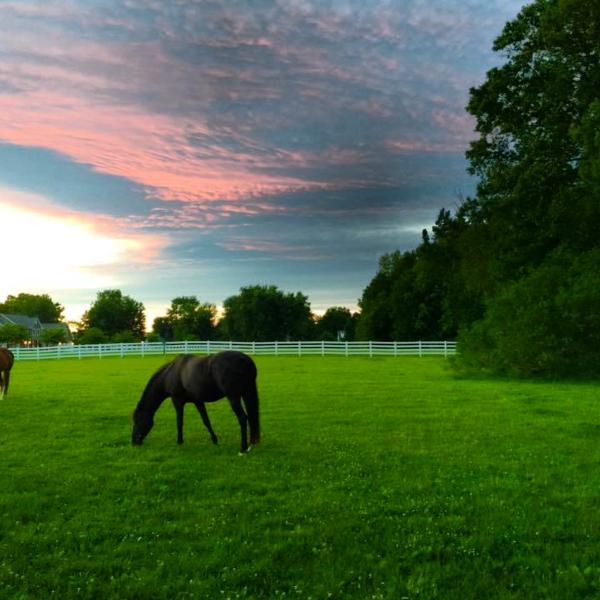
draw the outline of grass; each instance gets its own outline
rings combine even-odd
[[[156,425],[141,448],[131,447],[129,416],[148,377],[163,358],[144,358],[70,360],[15,364],[10,395],[0,404],[0,590],[1,598],[255,599],[478,598],[597,598],[600,594],[600,421],[597,383],[558,383],[455,378],[442,358],[258,357],[263,443],[247,456],[238,457],[239,429],[226,400],[208,407],[220,444],[213,447],[195,409],[186,409],[185,445],[176,446],[175,413],[168,402],[157,412]]]

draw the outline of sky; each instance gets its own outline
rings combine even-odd
[[[245,285],[275,285],[287,292],[303,291],[317,315],[332,305],[355,309],[383,254],[418,246],[423,228],[430,228],[441,208],[452,209],[475,189],[464,155],[474,135],[474,122],[465,109],[471,88],[484,82],[486,71],[503,60],[492,52],[493,40],[526,3],[518,0],[251,0],[0,0],[0,238],[5,248],[0,274],[0,302],[10,293],[46,293],[65,307],[65,316],[76,321],[103,289],[117,288],[145,304],[148,323],[165,312],[174,296],[192,295],[218,306]]]

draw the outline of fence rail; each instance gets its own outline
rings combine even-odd
[[[16,360],[33,360],[94,357],[164,355],[186,353],[209,354],[230,349],[237,350],[256,355],[288,355],[303,356],[307,355],[370,356],[429,356],[434,355],[447,357],[456,353],[456,342],[450,341],[379,342],[325,342],[319,341],[273,342],[184,341],[186,342],[105,344],[83,345],[70,345],[12,349]]]

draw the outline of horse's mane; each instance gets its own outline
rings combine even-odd
[[[161,366],[150,378],[148,382],[145,387],[140,400],[137,405],[136,409],[140,407],[146,398],[149,391],[160,377],[164,376],[167,369],[173,365],[173,361]]]

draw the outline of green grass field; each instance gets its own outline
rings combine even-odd
[[[185,445],[177,446],[174,408],[167,401],[157,414],[155,427],[141,447],[131,447],[129,417],[149,376],[164,359],[146,358],[67,360],[15,364],[10,394],[0,405],[0,598],[136,598],[143,599],[208,598],[390,599],[415,598],[596,598],[600,596],[600,424],[598,383],[558,383],[456,378],[444,359],[406,358],[258,357],[263,443],[247,456],[238,457],[239,428],[226,400],[208,407],[220,444],[213,447],[194,407],[186,408]]]

